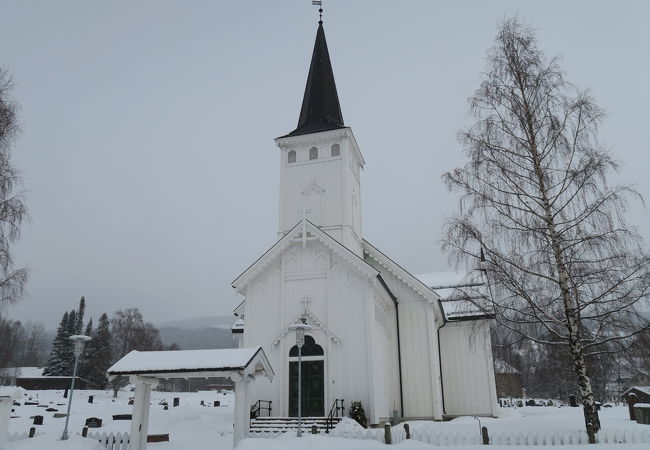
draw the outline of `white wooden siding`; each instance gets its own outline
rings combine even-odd
[[[494,383],[493,365],[491,352],[489,323],[486,319],[479,321],[451,322],[440,329],[440,335],[445,413],[452,416],[468,415],[494,416],[496,408],[496,389]]]

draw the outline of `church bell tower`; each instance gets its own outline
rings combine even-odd
[[[360,181],[361,171],[365,163],[350,127],[344,125],[322,21],[321,19],[318,28],[297,128],[285,136],[274,139],[280,150],[280,192],[278,237],[283,236],[303,219],[312,222],[359,256],[363,258],[361,223],[361,189]]]

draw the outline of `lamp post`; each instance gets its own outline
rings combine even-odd
[[[301,416],[301,401],[302,403],[301,394],[302,389],[301,374],[301,349],[305,341],[305,331],[311,330],[311,326],[307,325],[305,317],[301,317],[297,322],[289,326],[288,329],[296,332],[296,344],[298,348],[298,424],[297,437],[302,437],[302,432],[301,427],[302,423]]]
[[[68,401],[67,411],[65,425],[61,440],[68,440],[68,427],[69,421],[74,390],[75,381],[77,373],[78,363],[79,357],[83,351],[84,344],[91,339],[89,336],[81,335],[73,335],[68,338],[74,341],[74,348],[75,360],[71,385],[70,394]]]

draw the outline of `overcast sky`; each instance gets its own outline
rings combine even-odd
[[[16,262],[31,269],[28,298],[5,312],[17,319],[42,321],[50,328],[85,295],[91,316],[137,305],[147,319],[159,323],[174,319],[229,314],[240,301],[229,283],[274,242],[277,232],[279,159],[273,139],[296,128],[317,22],[317,12],[309,0],[187,1],[57,1],[3,0],[0,15],[0,64],[13,74],[22,130],[14,149],[14,162],[23,173],[31,219],[14,251]],[[650,103],[650,2],[484,1],[325,1],[325,28],[345,123],[352,127],[367,164],[362,176],[363,236],[414,273],[447,269],[445,256],[438,251],[441,225],[454,209],[456,201],[439,180],[442,173],[465,162],[455,134],[468,123],[467,99],[478,85],[499,19],[515,14],[538,29],[539,44],[550,55],[561,55],[570,82],[589,88],[608,116],[599,134],[614,156],[625,163],[620,175],[650,199],[648,127]],[[650,240],[650,215],[637,203],[628,218]]]

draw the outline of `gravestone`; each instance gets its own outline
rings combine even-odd
[[[85,426],[89,428],[100,428],[102,425],[102,419],[95,417],[89,417],[91,418],[87,418],[85,422]]]
[[[113,420],[131,420],[132,418],[132,414],[118,414],[112,416]]]
[[[569,397],[569,405],[572,407],[578,407],[576,396],[574,394],[570,394]]]
[[[154,434],[152,435],[148,435],[147,438],[147,442],[149,443],[162,442],[168,442],[169,440],[169,434]]]
[[[530,399],[526,401],[526,406],[536,406],[536,403],[534,399]]]
[[[88,398],[88,403],[91,404],[92,404],[94,400],[94,396],[92,395],[91,394]]]
[[[67,414],[65,413],[54,413],[53,416],[55,418],[62,418],[67,416]]]
[[[64,392],[64,393],[63,397],[66,398],[68,398],[68,388],[66,388]]]
[[[173,400],[173,407],[175,407],[179,406],[180,400],[180,398],[179,397],[175,397]]]
[[[38,404],[38,402],[26,401],[24,402],[25,406],[37,406]]]
[[[201,399],[200,404],[201,406],[205,406],[205,402],[202,400]]]
[[[33,419],[33,425],[43,425],[43,416],[41,415],[35,415]]]
[[[50,407],[48,409],[47,407],[45,411],[48,412],[57,412],[58,410],[58,409]]]
[[[170,409],[169,408],[167,404],[165,404],[163,409],[166,410]]]
[[[220,405],[220,401],[214,401],[213,406],[215,407],[219,407]]]
[[[35,427],[31,427],[29,431],[29,438],[33,438],[35,435],[36,429]]]

